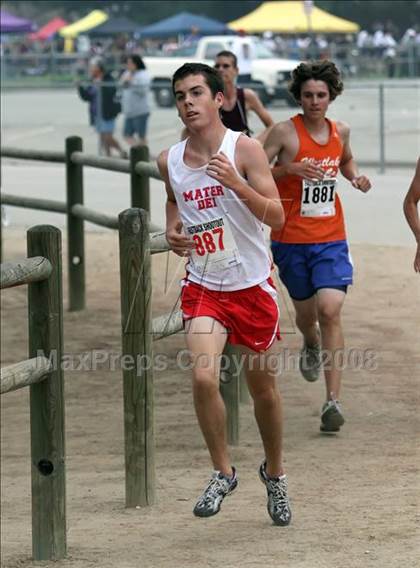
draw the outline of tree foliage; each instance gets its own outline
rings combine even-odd
[[[387,0],[320,0],[316,2],[317,6],[335,15],[357,22],[362,28],[370,30],[378,23],[384,24],[390,28],[397,27],[402,33],[409,27],[419,26],[420,20],[420,0],[395,0],[391,1]]]

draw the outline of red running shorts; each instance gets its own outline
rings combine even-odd
[[[230,291],[220,291],[210,290],[200,285],[184,279],[181,297],[181,307],[184,321],[199,317],[210,317],[220,322],[228,332],[228,343],[244,345],[257,352],[267,351],[276,339],[280,340],[279,317],[276,289],[270,277],[265,282],[242,290]]]

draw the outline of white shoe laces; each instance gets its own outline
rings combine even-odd
[[[270,490],[272,494],[273,498],[273,503],[277,509],[282,508],[288,506],[287,485],[286,480],[270,480],[269,482]]]
[[[229,483],[227,479],[221,478],[218,476],[218,472],[214,472],[208,485],[199,500],[199,503],[203,505],[208,505],[216,498],[222,494],[227,494],[229,487]]]

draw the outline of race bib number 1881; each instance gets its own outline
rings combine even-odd
[[[301,216],[310,217],[331,216],[335,215],[335,194],[337,179],[326,179],[319,181],[308,180],[304,179],[302,183]]]
[[[191,236],[195,246],[191,254],[191,262],[196,270],[201,273],[210,272],[219,272],[237,265],[241,263],[239,252],[230,227],[229,223],[226,218],[221,217],[198,225],[187,226],[186,230],[187,234]]]

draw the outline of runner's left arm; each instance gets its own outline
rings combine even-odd
[[[247,110],[252,110],[258,117],[266,128],[255,137],[263,145],[269,134],[271,130],[274,125],[274,121],[271,115],[268,111],[264,106],[257,93],[251,89],[244,89],[244,94],[245,102]]]
[[[245,202],[250,211],[262,222],[279,231],[284,223],[284,212],[270,169],[265,153],[260,143],[242,135],[236,144],[236,164],[246,181],[240,177],[230,161],[224,153],[220,153],[212,157],[208,165],[207,174],[235,192],[240,199]]]
[[[340,170],[343,176],[350,181],[353,186],[365,193],[371,189],[371,181],[364,175],[360,175],[350,147],[350,129],[345,123],[337,123],[338,130],[343,143],[343,151],[340,164]]]
[[[251,89],[245,89],[244,92],[245,101],[247,109],[252,110],[259,118],[266,128],[270,127],[274,125],[274,121],[267,109],[265,108],[256,92]]]

